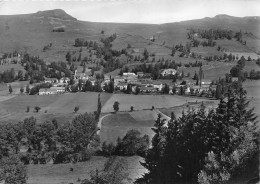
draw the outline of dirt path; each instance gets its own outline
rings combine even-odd
[[[97,127],[99,130],[97,132],[98,136],[100,134],[102,122],[104,118],[111,115],[112,114],[107,114],[105,115],[100,118],[99,119],[97,126]]]

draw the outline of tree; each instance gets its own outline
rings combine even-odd
[[[3,157],[0,161],[0,167],[2,171],[3,178],[6,184],[26,184],[27,178],[27,170],[25,165],[20,161],[19,156],[15,155],[11,155],[10,157]]]
[[[122,156],[131,156],[135,155],[144,156],[149,147],[149,137],[146,135],[145,135],[141,137],[141,133],[137,130],[129,130],[123,138],[122,140],[118,141],[117,145],[115,149],[115,153],[114,154]]]
[[[100,92],[98,95],[97,111],[97,115],[98,115],[97,119],[98,119],[101,113],[101,107],[102,109],[100,97]]]
[[[21,86],[20,91],[21,95],[24,91],[24,87],[22,86]]]
[[[81,184],[123,184],[128,179],[128,175],[126,171],[128,165],[124,158],[110,157],[108,161],[104,164],[104,171],[102,172],[97,169],[96,170],[91,172],[90,180],[86,179],[81,182]]]
[[[161,183],[159,178],[161,177],[160,174],[162,171],[159,170],[162,169],[158,167],[162,156],[164,151],[165,139],[165,127],[164,129],[165,120],[161,120],[161,114],[158,114],[158,117],[153,128],[152,129],[155,134],[152,140],[152,148],[148,150],[146,155],[144,157],[145,162],[142,162],[141,165],[145,167],[148,171],[148,172],[144,174],[142,178],[136,180],[136,183]]]
[[[171,55],[173,58],[176,52],[176,50],[174,46],[173,47],[171,53]]]
[[[23,79],[23,71],[19,70],[18,73],[17,79],[18,78],[21,82]]]
[[[38,113],[41,108],[39,106],[35,106],[35,108],[34,108],[37,113]]]
[[[79,110],[79,106],[75,106],[74,109],[74,113],[75,113]]]
[[[235,66],[231,68],[230,73],[232,77],[239,77],[240,75],[240,71],[241,71],[240,67],[236,66]]]
[[[186,112],[183,111],[181,117],[177,119],[172,115],[167,127],[162,124],[163,121],[158,121],[159,126],[155,124],[155,135],[152,141],[152,148],[149,149],[145,157],[145,161],[142,165],[149,170],[142,178],[138,179],[136,183],[177,183],[182,182],[196,183],[197,181],[201,184],[216,183],[222,183],[227,180],[232,176],[237,175],[243,172],[248,163],[254,159],[258,153],[258,148],[257,148],[259,132],[256,127],[256,118],[252,109],[248,109],[248,101],[246,98],[246,94],[239,83],[232,83],[229,87],[228,91],[225,95],[225,99],[221,98],[219,105],[217,109],[212,109],[206,112],[205,107],[202,103],[198,110],[190,109]]]
[[[149,54],[146,48],[145,48],[143,53],[144,59],[145,60],[147,60],[149,56]]]
[[[9,87],[9,92],[10,94],[14,91],[13,90],[11,86],[10,84]]]
[[[26,93],[29,94],[30,93],[30,89],[29,84],[27,84],[26,89]]]
[[[131,93],[132,89],[130,84],[127,85],[126,93],[129,94]]]
[[[221,86],[219,83],[216,88],[216,92],[215,95],[216,99],[220,99],[222,94],[221,93],[222,89],[221,91]]]
[[[132,105],[130,108],[131,113],[134,109],[134,107]]]
[[[26,109],[27,114],[30,110],[30,106],[27,106]]]
[[[116,113],[117,112],[119,111],[119,102],[117,100],[115,103],[114,101],[113,108]]]

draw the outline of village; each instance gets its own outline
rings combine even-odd
[[[49,83],[53,87],[47,88],[41,88],[39,91],[39,95],[50,95],[66,93],[73,92],[72,89],[73,86],[77,88],[77,91],[82,91],[83,86],[88,82],[93,86],[100,85],[103,92],[107,92],[106,88],[111,82],[113,87],[112,91],[115,93],[123,93],[144,94],[167,94],[174,95],[172,94],[195,96],[214,97],[214,93],[216,92],[216,85],[212,84],[211,80],[204,79],[200,79],[198,84],[196,85],[197,81],[195,80],[189,79],[181,81],[172,82],[169,85],[169,81],[159,80],[152,80],[150,74],[148,73],[139,72],[135,73],[131,72],[124,72],[122,76],[117,75],[117,76],[112,77],[108,75],[104,75],[104,78],[100,79],[97,79],[82,72],[77,72],[77,69],[73,76],[73,85],[71,85],[71,79],[67,77],[64,77],[60,79],[52,78],[45,78],[44,83]],[[177,70],[169,68],[164,70],[160,71],[160,76],[166,77],[172,75],[178,75]]]

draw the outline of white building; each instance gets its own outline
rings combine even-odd
[[[60,94],[65,92],[65,87],[52,87],[50,88],[43,88],[39,90],[39,95],[49,95],[56,94]]]
[[[123,73],[123,77],[128,77],[133,76],[131,77],[136,77],[138,76],[134,73],[128,72],[127,73]]]
[[[174,75],[178,72],[174,69],[164,69],[161,73],[162,76],[173,75]]]

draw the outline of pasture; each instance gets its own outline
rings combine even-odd
[[[156,111],[147,110],[145,111],[138,111],[126,113],[122,113],[112,114],[108,116],[103,119],[100,134],[100,139],[102,144],[105,140],[107,143],[111,143],[116,144],[117,139],[118,137],[122,138],[126,135],[127,131],[134,129],[139,131],[143,137],[143,135],[148,135],[150,139],[153,137],[154,133],[151,129],[153,126],[155,122],[157,115]]]
[[[199,99],[181,96],[163,95],[138,95],[118,94],[113,94],[113,95],[105,104],[102,109],[102,112],[106,113],[110,112],[114,112],[113,105],[116,100],[120,103],[119,107],[119,111],[129,111],[131,106],[133,106],[135,111],[136,110],[148,110],[152,108],[153,105],[155,109],[156,108],[168,108],[182,105],[188,102],[205,101],[205,99]]]
[[[47,120],[50,118],[57,118],[63,120],[69,120],[66,118],[72,117],[76,114],[73,112],[75,106],[79,106],[79,111],[76,113],[93,112],[97,110],[97,105],[98,93],[92,92],[87,93],[74,93],[59,95],[45,95],[41,96],[37,95],[19,95],[15,97],[1,102],[0,106],[1,108],[0,112],[1,116],[0,121],[15,120],[22,120],[26,117],[33,116],[40,120]],[[101,103],[103,106],[108,99],[109,99],[111,95],[107,93],[101,93]],[[42,107],[38,113],[34,112],[34,107],[37,106]],[[26,109],[28,105],[30,108],[30,112],[26,113]]]
[[[243,88],[247,90],[247,96],[250,101],[250,102],[249,106],[255,108],[255,111],[254,111],[258,117],[259,122],[260,120],[260,82],[259,80],[257,81],[252,80],[251,82],[251,80],[247,80],[247,81],[243,83]],[[260,123],[258,123],[259,125],[260,127]]]
[[[90,178],[91,172],[97,169],[102,170],[106,161],[108,160],[108,158],[99,156],[93,156],[89,161],[76,163],[75,164],[71,163],[63,164],[56,164],[34,165],[28,165],[28,177],[27,184],[44,184],[48,183],[55,184],[67,184],[69,183],[80,184],[80,181],[78,179]],[[128,177],[129,182],[132,183],[137,178],[141,177],[141,175],[147,170],[140,165],[140,161],[144,161],[141,157],[137,156],[131,157],[123,157],[127,164],[127,173],[130,173]],[[73,172],[69,170],[73,167]]]

